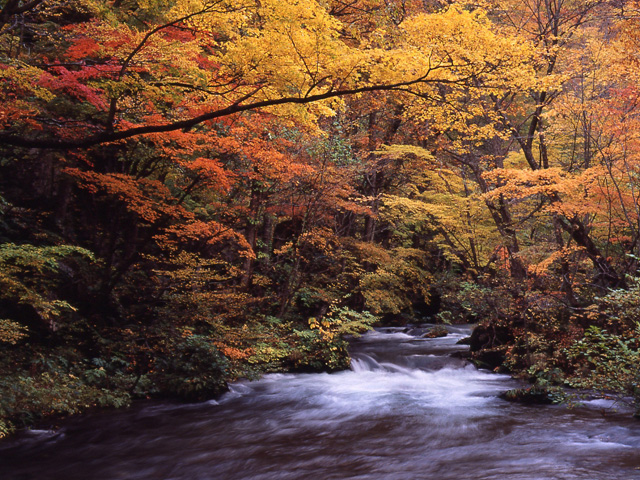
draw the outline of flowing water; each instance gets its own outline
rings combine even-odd
[[[331,374],[273,374],[255,382],[237,383],[219,400],[193,405],[159,404],[138,406],[123,412],[109,412],[72,419],[59,431],[33,431],[0,445],[0,480],[104,480],[164,479],[205,480],[266,479],[477,480],[614,480],[640,479],[640,423],[600,402],[589,402],[583,407],[571,409],[557,406],[528,406],[506,402],[496,397],[503,391],[519,385],[508,377],[481,371],[450,354],[466,349],[455,342],[469,333],[469,327],[450,327],[450,336],[437,339],[424,339],[420,328],[403,333],[401,329],[383,329],[366,334],[353,344],[352,370]]]

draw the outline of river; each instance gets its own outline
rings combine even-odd
[[[352,344],[352,370],[330,374],[271,374],[256,382],[239,382],[219,400],[196,404],[142,404],[125,411],[94,414],[71,419],[58,431],[32,431],[0,444],[0,480],[124,480],[147,479],[178,480],[299,480],[357,479],[366,480],[553,480],[640,480],[640,423],[624,412],[615,413],[608,402],[593,401],[572,409],[561,406],[534,406],[509,403],[498,398],[499,393],[520,384],[508,377],[476,369],[451,353],[467,348],[455,343],[471,331],[466,327],[449,327],[449,336],[435,339],[420,338],[425,329],[407,330],[388,328],[370,332]]]

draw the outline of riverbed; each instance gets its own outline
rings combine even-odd
[[[456,343],[470,332],[470,326],[451,326],[447,338],[422,338],[425,328],[385,328],[368,333],[352,343],[352,370],[330,374],[272,374],[258,381],[233,384],[229,392],[217,400],[196,404],[143,404],[125,411],[94,414],[72,419],[57,431],[35,430],[0,444],[0,480],[111,480],[120,479],[206,480],[331,479],[396,480],[428,479],[441,480],[615,480],[640,479],[640,423],[608,401],[592,401],[578,407],[525,405],[510,403],[498,398],[501,392],[521,385],[510,377],[477,369],[456,354],[468,347]]]

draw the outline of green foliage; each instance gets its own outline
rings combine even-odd
[[[496,283],[483,283],[466,280],[462,281],[443,275],[435,287],[440,295],[442,307],[438,315],[445,323],[490,321],[508,317],[513,311],[513,300],[504,286]]]
[[[367,311],[362,312],[358,312],[346,307],[339,307],[336,305],[332,305],[327,314],[319,318],[312,317],[308,319],[309,328],[323,335],[328,339],[341,338],[345,335],[358,335],[370,329],[371,327],[379,318]]]
[[[640,280],[636,277],[628,277],[629,289],[613,289],[605,296],[596,298],[595,304],[586,309],[584,315],[593,325],[589,326],[581,337],[562,350],[568,364],[563,369],[568,372],[566,382],[573,387],[594,389],[633,397],[637,413],[640,414],[640,324],[638,320],[640,312]]]
[[[340,307],[335,304],[330,307],[325,315],[318,317],[310,317],[306,322],[299,319],[295,321],[283,321],[274,317],[265,317],[260,321],[256,320],[235,331],[228,331],[218,344],[231,363],[235,376],[248,376],[253,377],[261,373],[287,370],[308,371],[332,371],[346,368],[350,365],[345,336],[358,335],[371,328],[378,318],[368,312],[358,312],[346,307]]]
[[[458,297],[460,307],[462,308],[464,312],[472,318],[476,317],[486,317],[489,312],[490,306],[490,302],[486,301],[492,296],[493,290],[485,287],[484,287],[472,282],[461,282],[457,297]]]
[[[552,384],[540,378],[534,385],[526,388],[509,390],[502,395],[504,399],[515,402],[534,404],[556,404],[563,403],[567,400],[567,396],[562,388]]]
[[[64,416],[78,413],[93,407],[123,407],[130,403],[130,395],[125,391],[96,387],[83,380],[80,363],[72,368],[63,357],[52,357],[39,362],[34,363],[32,369],[40,373],[19,371],[0,377],[0,438],[12,432],[16,428],[22,427],[48,416]]]
[[[55,298],[59,295],[58,291],[65,281],[71,281],[77,276],[84,263],[96,261],[93,254],[86,249],[68,245],[39,247],[27,244],[21,245],[6,243],[0,246],[0,301],[8,311],[24,308],[33,313],[51,330],[56,330],[61,322],[68,318],[77,309],[64,299]]]
[[[377,317],[368,312],[358,312],[346,307],[338,307],[334,305],[324,317],[320,318],[311,317],[308,321],[309,329],[295,330],[294,332],[297,339],[295,352],[291,357],[295,369],[317,371],[327,370],[332,371],[347,368],[349,364],[349,357],[347,351],[347,344],[344,339],[344,335],[358,335],[370,329],[373,324],[378,321]]]
[[[185,333],[183,337],[167,338],[166,349],[163,356],[158,356],[156,363],[150,377],[161,394],[181,397],[188,400],[204,400],[222,392],[226,387],[227,372],[229,365],[227,360],[207,336]]]
[[[573,361],[576,371],[569,381],[572,386],[625,393],[635,396],[636,407],[640,410],[640,323],[637,323],[633,337],[625,337],[609,333],[605,330],[592,326],[587,329],[583,338],[572,345],[567,352],[568,358]]]
[[[608,329],[613,329],[622,333],[631,333],[636,327],[638,319],[640,319],[640,277],[630,277],[626,277],[629,285],[627,289],[616,289],[612,290],[605,296],[596,299],[596,304],[602,313],[602,316]]]

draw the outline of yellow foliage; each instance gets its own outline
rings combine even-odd
[[[355,252],[359,261],[370,263],[376,265],[380,265],[388,263],[392,260],[388,250],[377,244],[370,242],[364,242],[353,239],[346,243]]]
[[[565,181],[569,175],[560,168],[549,168],[539,170],[503,169],[495,169],[485,173],[483,176],[487,180],[495,183],[496,187],[485,195],[487,199],[495,199],[503,196],[508,198],[519,199],[539,194],[551,196],[566,192],[570,187]]]
[[[396,155],[419,156],[423,161],[418,164],[422,169],[415,169],[409,180],[395,195],[389,194],[383,196],[380,211],[381,218],[393,224],[411,226],[420,230],[428,230],[435,233],[437,243],[447,257],[454,261],[464,260],[476,267],[482,262],[487,262],[497,245],[498,237],[484,199],[477,191],[477,186],[467,182],[455,171],[436,161],[430,153],[416,147],[410,148],[393,146],[389,151]]]
[[[27,336],[27,328],[19,323],[10,320],[4,319],[0,319],[0,343],[16,344],[19,340]]]
[[[414,302],[421,300],[428,303],[430,286],[433,278],[423,268],[425,260],[425,253],[419,250],[406,248],[396,248],[391,253],[390,261],[382,264],[373,272],[364,274],[360,280],[360,287],[367,309],[375,314],[382,314],[389,313],[396,314],[411,307]]]
[[[552,265],[559,260],[568,259],[574,254],[583,250],[583,248],[575,246],[572,246],[555,251],[542,261],[536,264],[532,264],[528,266],[529,273],[535,276],[548,275],[550,274],[549,270]]]

